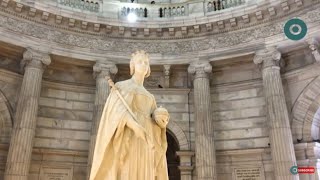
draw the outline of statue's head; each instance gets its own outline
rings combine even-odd
[[[150,69],[149,60],[149,56],[146,52],[142,50],[139,50],[132,54],[132,56],[130,62],[130,75],[132,75],[136,73],[136,71],[139,71],[140,73],[144,73],[146,78],[147,77],[150,76],[151,71]],[[142,71],[144,72],[141,72]]]

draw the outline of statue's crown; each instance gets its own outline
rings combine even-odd
[[[149,58],[148,52],[147,54],[144,50],[140,50],[136,51],[136,52],[132,54],[132,58],[139,57],[150,59]]]
[[[154,112],[154,115],[169,115],[168,111],[164,108],[162,106],[158,107]]]

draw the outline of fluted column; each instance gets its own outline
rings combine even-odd
[[[194,89],[194,98],[195,120],[195,154],[196,162],[197,180],[216,180],[216,161],[214,141],[214,135],[211,104],[211,100],[209,80],[208,73],[211,73],[213,67],[207,62],[197,62],[191,64],[188,69],[188,73],[194,74],[194,79],[193,83]]]
[[[281,58],[281,53],[274,48],[271,48],[257,51],[254,60],[254,64],[259,64],[262,69],[262,74],[264,91],[267,105],[267,117],[269,125],[269,129],[270,143],[274,170],[275,180],[298,180],[300,176],[296,175],[292,175],[290,172],[290,168],[297,165],[296,160],[293,144],[292,135],[289,120],[288,112],[285,99],[280,71],[279,63]]]
[[[14,120],[14,124],[7,160],[5,172],[5,180],[27,180],[28,175],[29,171],[32,153],[33,145],[33,140],[35,135],[36,121],[38,109],[38,103],[41,90],[41,85],[42,77],[45,67],[51,63],[50,55],[29,49],[23,54],[23,59],[21,63],[22,68],[25,70],[20,92],[15,115]]]
[[[104,77],[109,77],[113,74],[117,74],[118,70],[115,64],[105,64],[97,62],[93,67],[93,71],[94,71],[93,75],[96,80],[96,86],[95,97],[94,108],[92,124],[91,130],[91,134],[89,152],[88,162],[87,175],[87,179],[89,179],[92,164],[93,156],[95,145],[98,128],[101,117],[105,103],[109,94],[109,86],[107,81]]]

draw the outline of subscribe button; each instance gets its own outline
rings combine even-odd
[[[315,168],[313,167],[303,167],[293,166],[290,168],[290,172],[295,175],[298,174],[311,174],[315,173]]]

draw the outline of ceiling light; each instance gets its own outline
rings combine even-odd
[[[132,23],[137,21],[137,15],[134,13],[129,13],[127,16],[128,21]]]

